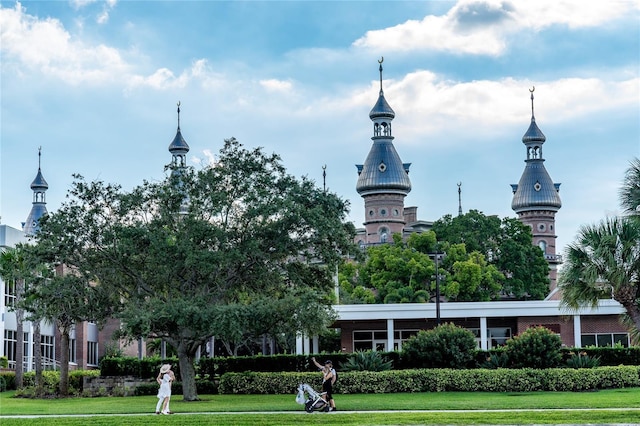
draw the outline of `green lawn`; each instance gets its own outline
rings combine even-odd
[[[632,388],[579,393],[557,392],[511,393],[464,393],[456,392],[401,394],[371,394],[335,395],[339,412],[306,414],[301,406],[295,403],[295,395],[202,395],[199,402],[183,402],[178,394],[171,402],[171,409],[177,414],[170,416],[157,416],[152,414],[157,400],[154,396],[120,398],[116,397],[39,400],[12,398],[13,392],[0,393],[0,422],[3,426],[20,425],[145,425],[151,422],[155,424],[204,425],[208,424],[227,425],[297,425],[304,424],[343,425],[486,424],[544,424],[567,423],[577,424],[612,423],[640,423],[640,388]],[[74,416],[83,414],[99,415],[94,417],[56,417],[65,415]],[[41,415],[46,417],[28,418],[10,417],[10,416]],[[442,412],[416,412],[411,410],[449,410]],[[503,411],[484,411],[480,410],[507,410]]]

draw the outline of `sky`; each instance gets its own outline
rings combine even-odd
[[[631,159],[640,156],[640,1],[634,0],[586,1],[581,0],[337,1],[0,1],[0,6],[0,223],[20,229],[30,212],[33,195],[30,186],[38,171],[38,153],[41,148],[41,170],[50,187],[45,196],[50,213],[62,204],[76,174],[131,189],[146,180],[159,181],[165,177],[164,166],[172,160],[168,148],[176,133],[178,101],[182,134],[190,147],[188,162],[197,169],[211,163],[227,138],[236,137],[244,146],[279,154],[290,175],[307,176],[351,203],[349,219],[359,228],[365,220],[364,204],[356,189],[356,164],[363,164],[372,144],[373,126],[367,115],[379,97],[379,61],[382,57],[384,95],[396,114],[393,124],[394,145],[403,162],[410,163],[411,189],[404,206],[417,206],[419,220],[432,221],[458,212],[458,182],[464,212],[473,209],[501,217],[513,217],[511,184],[518,183],[525,166],[526,150],[521,140],[531,120],[530,90],[534,88],[535,121],[546,136],[543,152],[547,171],[560,188],[562,207],[556,215],[557,253],[574,241],[580,227],[619,213],[619,187]]]

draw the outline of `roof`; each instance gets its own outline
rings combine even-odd
[[[189,147],[184,139],[181,134],[180,127],[178,127],[176,135],[171,143],[168,148],[170,153],[175,154],[187,153],[189,151]]]
[[[561,207],[562,203],[558,194],[560,185],[553,182],[545,168],[542,159],[536,159],[534,160],[526,160],[526,166],[518,184],[512,186],[514,193],[511,207],[517,213],[529,210],[533,210],[546,209],[556,211]]]
[[[408,175],[410,163],[402,163],[402,162],[392,142],[392,138],[378,137],[374,137],[374,142],[368,155],[363,165],[356,165],[359,175],[356,186],[356,190],[361,195],[365,195],[369,193],[381,191],[385,192],[394,191],[406,194],[411,191],[411,183]]]

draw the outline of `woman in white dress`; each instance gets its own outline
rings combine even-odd
[[[156,408],[156,414],[173,414],[169,409],[169,402],[171,395],[171,385],[173,380],[175,376],[171,370],[171,364],[164,364],[161,368],[159,374],[156,379],[160,386],[157,397],[158,397],[158,402]]]

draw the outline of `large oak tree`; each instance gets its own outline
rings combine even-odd
[[[123,332],[131,337],[162,338],[175,348],[179,359],[184,400],[197,400],[194,363],[198,348],[212,336],[231,340],[242,337],[249,324],[256,336],[286,333],[317,334],[332,320],[333,274],[342,253],[353,252],[354,226],[345,222],[349,204],[334,194],[321,190],[305,177],[299,179],[287,174],[279,156],[265,154],[262,149],[247,149],[234,139],[226,140],[214,164],[199,170],[175,169],[165,181],[154,183],[146,182],[128,192],[115,185],[85,181],[78,176],[66,203],[42,223],[37,237],[39,246],[48,248],[49,260],[66,264],[98,286],[111,290],[120,300],[119,312]]]

